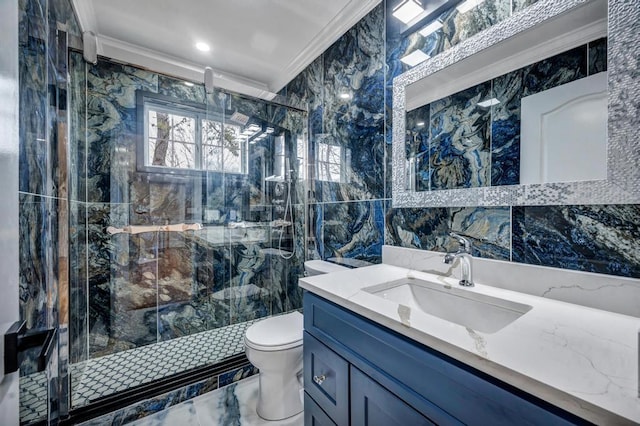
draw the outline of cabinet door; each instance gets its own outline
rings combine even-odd
[[[304,386],[306,391],[324,412],[337,424],[341,426],[348,423],[349,410],[348,400],[349,370],[347,361],[310,335],[305,332],[303,345],[304,359],[303,367],[304,371]]]
[[[304,426],[336,426],[335,424],[328,416],[313,400],[305,391],[304,400]]]
[[[351,365],[350,370],[351,383],[350,387],[351,401],[351,426],[402,426],[435,425],[417,411],[356,368]]]

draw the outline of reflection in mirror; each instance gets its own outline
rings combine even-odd
[[[584,204],[627,204],[640,202],[637,138],[637,106],[635,101],[640,79],[636,70],[636,53],[633,47],[640,43],[640,33],[634,30],[640,9],[629,8],[627,0],[537,0],[533,4],[396,77],[393,86],[393,207],[427,207]],[[567,124],[562,116],[567,108],[581,111],[576,123],[593,120],[584,105],[600,105],[604,93],[590,84],[579,100],[568,99],[552,102],[537,112],[538,142],[534,146],[539,158],[533,168],[538,170],[537,183],[526,183],[520,166],[525,150],[522,127],[529,127],[529,117],[523,118],[523,99],[533,95],[555,98],[553,90],[576,92],[561,86],[606,72],[607,86],[606,133],[601,125],[572,141],[564,136],[581,124]],[[576,148],[571,145],[580,142],[580,151],[594,151],[588,161],[599,160],[598,166],[577,165],[576,170],[596,169],[596,175],[551,175],[544,169],[568,170],[567,152],[575,154]],[[489,111],[489,164],[482,163],[486,158],[486,110]],[[551,137],[548,132],[559,123],[564,135]],[[550,166],[544,162],[545,156],[566,157]],[[439,118],[439,108],[450,108],[451,114]],[[488,186],[475,186],[488,174]],[[460,168],[458,162],[472,162],[472,167]],[[429,129],[415,128],[423,120]],[[601,160],[606,151],[606,170]],[[606,139],[606,147],[595,143]],[[572,164],[578,156],[569,154]],[[433,146],[444,146],[436,153]],[[451,155],[457,149],[462,155]],[[602,136],[590,140],[598,132]]]
[[[535,37],[529,35],[504,47],[506,52],[480,52],[476,56],[486,54],[487,58],[476,58],[460,62],[407,86],[406,91],[405,149],[406,153],[406,191],[426,191],[524,184],[606,179],[607,74],[606,2],[594,0],[593,6],[578,16],[579,28],[560,44],[548,40],[540,46],[528,45]],[[556,23],[556,32],[561,36],[566,29]],[[511,69],[501,74],[496,72]]]

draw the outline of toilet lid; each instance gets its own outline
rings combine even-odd
[[[302,343],[303,333],[303,316],[298,311],[283,315],[269,318],[259,321],[252,325],[246,330],[245,337],[245,342],[250,346],[265,350],[275,350],[295,346]]]

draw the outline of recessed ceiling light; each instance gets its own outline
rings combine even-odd
[[[456,7],[459,13],[463,14],[469,11],[484,2],[484,0],[467,0],[457,6]]]
[[[419,31],[420,34],[425,37],[442,28],[444,26],[443,25],[440,21],[436,20],[423,28],[423,29]]]
[[[415,126],[419,127],[423,127],[425,124],[426,123],[422,121],[415,124],[417,125]]]
[[[414,66],[417,65],[430,58],[431,57],[420,50],[416,50],[410,54],[406,55],[400,59],[402,62],[410,66]]]
[[[211,51],[210,50],[210,46],[207,44],[203,42],[199,42],[194,46],[199,50],[205,52]]]
[[[499,100],[495,98],[491,98],[491,99],[480,102],[477,103],[477,105],[484,108],[500,104],[500,102]]]
[[[350,99],[351,97],[352,96],[348,93],[341,93],[339,96],[341,99],[346,100]]]
[[[392,15],[401,21],[406,24],[410,22],[423,12],[425,12],[421,4],[418,0],[404,0],[393,9]]]
[[[194,85],[194,83],[186,81],[187,82],[184,82],[185,85],[189,87],[193,87]]]

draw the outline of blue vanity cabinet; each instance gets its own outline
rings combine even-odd
[[[304,379],[306,396],[310,401],[311,410],[319,410],[338,426],[357,425],[463,425],[569,425],[590,423],[447,356],[309,292],[304,293]],[[324,424],[308,420],[305,425]]]

